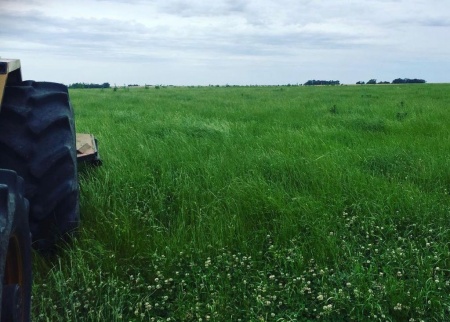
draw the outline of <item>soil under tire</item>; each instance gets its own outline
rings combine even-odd
[[[77,228],[79,224],[79,191],[77,173],[76,144],[74,115],[69,99],[67,87],[61,84],[45,82],[25,81],[17,85],[5,87],[0,120],[0,168],[12,169],[25,180],[25,197],[29,200],[30,206],[29,224],[33,242],[33,247],[44,252],[53,251],[56,243],[62,236],[66,236]]]

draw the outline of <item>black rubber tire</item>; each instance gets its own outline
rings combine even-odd
[[[32,276],[31,253],[31,243],[30,232],[28,222],[28,201],[23,197],[24,191],[23,179],[17,176],[14,171],[0,169],[0,227],[1,234],[0,237],[0,275],[2,283],[0,291],[1,313],[1,321],[30,321],[31,294]]]
[[[77,173],[76,144],[74,115],[69,99],[67,87],[61,84],[44,82],[26,81],[14,86],[7,86],[5,90],[0,118],[0,168],[12,169],[25,180],[25,197],[30,201],[30,227],[34,248],[44,251],[52,251],[57,241],[76,229],[79,224],[79,191]]]

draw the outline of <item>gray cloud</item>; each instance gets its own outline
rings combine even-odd
[[[448,17],[429,17],[431,18],[423,19],[419,20],[419,23],[424,26],[435,27],[450,27],[450,18]]]
[[[38,11],[0,13],[0,28],[9,32],[0,37],[5,41],[12,39],[19,42],[37,45],[42,49],[71,56],[78,55],[85,55],[89,56],[101,54],[102,59],[125,57],[131,58],[152,56],[152,52],[167,50],[171,52],[200,51],[203,55],[207,52],[229,55],[289,55],[290,49],[300,46],[304,48],[324,47],[328,46],[332,47],[354,46],[360,42],[360,34],[346,34],[337,30],[329,31],[305,27],[291,26],[278,26],[273,29],[269,26],[259,27],[248,25],[242,20],[239,27],[227,26],[227,21],[206,27],[186,24],[190,31],[179,30],[175,27],[162,24],[149,27],[139,22],[129,20],[84,18],[63,18],[48,16]],[[201,14],[209,12],[208,8]]]
[[[76,18],[65,19],[45,16],[40,12],[32,11],[32,12],[9,14],[0,13],[0,29],[9,30],[7,34],[0,35],[0,39],[6,41],[13,39],[15,43],[25,43],[38,46],[42,49],[70,56],[85,55],[89,56],[101,54],[102,59],[110,57],[143,54],[136,51],[139,47],[148,42],[156,35],[157,27],[152,29],[133,21],[126,21],[110,19]],[[28,22],[24,25],[22,21]]]
[[[165,1],[160,3],[160,7],[163,12],[184,17],[206,17],[225,16],[238,13],[244,13],[247,5],[247,2],[243,0],[210,1],[208,2],[192,1],[175,0],[171,1]]]
[[[120,65],[124,63],[150,63],[216,66],[235,63],[241,71],[243,66],[238,61],[249,61],[267,65],[278,64],[286,65],[303,61],[308,64],[339,59],[363,65],[368,59],[396,62],[407,57],[413,60],[432,59],[430,52],[420,42],[426,43],[437,60],[450,53],[445,34],[450,26],[450,20],[441,13],[450,11],[450,5],[435,0],[423,1],[387,0],[363,1],[262,0],[219,0],[206,2],[199,0],[184,1],[178,0],[98,0],[93,3],[83,1],[79,4],[83,9],[72,14],[68,10],[61,10],[61,1],[15,0],[8,0],[0,6],[0,41],[7,51],[12,53],[37,52],[42,56],[63,57],[71,59],[105,62]],[[67,2],[68,8],[73,2]]]

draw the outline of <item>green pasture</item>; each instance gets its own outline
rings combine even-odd
[[[98,168],[82,167],[80,173],[82,224],[76,238],[53,258],[34,257],[33,317],[35,321],[418,321],[445,321],[450,317],[450,86],[446,84],[400,85],[245,87],[181,87],[97,89],[70,90],[78,132],[94,133],[99,142],[103,166]]]

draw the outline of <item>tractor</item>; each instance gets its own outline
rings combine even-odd
[[[95,138],[90,134],[76,134],[73,110],[70,101],[67,87],[61,84],[48,82],[22,81],[20,59],[0,59],[0,280],[0,321],[30,321],[32,276],[31,257],[32,248],[44,254],[51,254],[55,252],[57,242],[69,239],[78,227],[80,219],[79,208],[78,162],[86,161],[97,165],[101,163]]]

